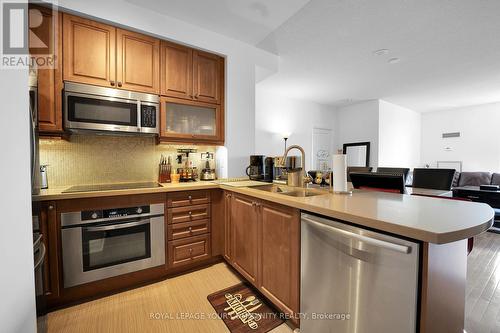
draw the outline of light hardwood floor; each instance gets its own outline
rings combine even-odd
[[[500,234],[486,232],[476,237],[473,251],[469,254],[468,259],[466,301],[466,317],[465,328],[468,333],[500,333]]]
[[[73,333],[84,332],[107,332],[140,332],[193,333],[197,332],[210,333],[229,332],[222,320],[212,317],[216,314],[213,308],[206,298],[209,294],[236,284],[240,282],[240,278],[230,270],[224,262],[204,269],[150,285],[100,299],[50,313],[48,317],[48,333],[69,332]],[[176,319],[180,314],[202,314],[210,319]],[[275,333],[290,333],[293,331],[285,323],[270,332]],[[152,319],[151,316],[163,316],[159,319]]]

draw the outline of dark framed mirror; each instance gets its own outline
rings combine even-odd
[[[370,142],[359,142],[357,143],[343,143],[343,154],[347,155],[347,167],[369,167],[370,147]]]

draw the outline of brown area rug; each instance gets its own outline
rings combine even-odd
[[[264,297],[248,284],[244,283],[239,284],[206,296],[207,298],[225,324],[232,333],[243,333],[247,332],[264,333],[269,331],[283,323],[279,313],[275,311],[273,307],[268,304]]]

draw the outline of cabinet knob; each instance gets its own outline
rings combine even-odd
[[[122,87],[122,82],[118,82],[118,87]]]
[[[113,86],[115,86],[115,81],[110,81],[110,85]]]
[[[192,201],[192,197],[190,194],[188,197],[189,202],[190,201]]]
[[[191,234],[192,231],[192,227],[188,227],[190,228],[188,229]]]
[[[48,208],[49,210],[53,210],[54,208],[54,206],[53,205],[49,205]]]
[[[192,216],[192,212],[190,210],[188,213],[189,216]]]

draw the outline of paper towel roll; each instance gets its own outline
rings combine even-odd
[[[339,154],[337,155],[333,155],[333,165],[332,169],[333,177],[333,192],[347,192],[347,160],[346,155]]]

